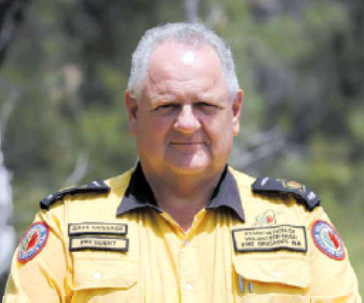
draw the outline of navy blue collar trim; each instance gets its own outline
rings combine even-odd
[[[117,210],[117,216],[118,216],[138,208],[142,208],[149,207],[154,209],[159,212],[163,212],[162,211],[157,204],[153,193],[145,177],[139,162],[130,179],[128,187],[122,200]]]
[[[121,202],[117,210],[117,216],[119,216],[130,211],[141,208],[152,208],[158,212],[164,212],[158,205],[151,188],[146,180],[140,164],[139,162],[130,179],[129,185]],[[245,221],[245,217],[238,188],[234,178],[226,166],[218,184],[214,191],[211,201],[205,209],[216,209],[221,207],[228,208],[234,212],[238,216],[241,221]]]
[[[226,166],[226,167],[215,190],[210,203],[205,209],[215,209],[221,207],[226,207],[234,211],[241,221],[245,221],[245,217],[239,192],[235,179]]]

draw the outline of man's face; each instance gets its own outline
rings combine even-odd
[[[172,173],[181,175],[212,174],[219,172],[224,168],[232,147],[233,138],[239,131],[239,122],[242,97],[242,91],[237,91],[234,100],[229,100],[228,88],[218,55],[210,46],[197,47],[184,45],[170,40],[158,46],[151,56],[148,70],[141,98],[138,102],[130,97],[129,91],[125,93],[125,98],[129,116],[129,129],[132,136],[136,136],[138,153],[144,171],[153,173],[159,176],[168,176]]]

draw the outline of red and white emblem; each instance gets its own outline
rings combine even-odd
[[[31,225],[22,238],[19,245],[18,252],[18,260],[20,263],[24,263],[34,258],[44,247],[46,243],[48,238],[49,232],[48,226],[44,223],[40,222],[36,222]]]
[[[272,210],[267,210],[267,211],[260,215],[256,217],[255,226],[270,226],[276,224],[276,215],[274,211]]]
[[[319,220],[314,223],[311,232],[312,236],[315,244],[318,249],[326,255],[333,259],[338,260],[343,260],[345,257],[345,251],[342,239],[334,227],[324,221]]]

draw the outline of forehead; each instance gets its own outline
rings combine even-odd
[[[159,45],[152,53],[149,61],[148,70],[148,75],[151,79],[156,78],[160,80],[168,78],[172,76],[178,80],[190,80],[203,77],[214,79],[221,78],[223,71],[220,59],[215,50],[210,45],[187,45],[174,41],[168,41]]]

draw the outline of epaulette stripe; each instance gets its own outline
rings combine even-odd
[[[83,193],[93,193],[97,194],[108,193],[110,190],[110,186],[106,185],[104,181],[99,180],[91,182],[87,185],[68,188],[55,193],[49,195],[44,199],[40,201],[40,208],[43,209],[49,210],[50,207],[59,200],[63,198],[64,196],[69,195],[73,195]]]
[[[265,177],[259,177],[252,185],[252,189],[254,193],[258,193],[262,194],[266,193],[289,194],[293,194],[299,202],[303,202],[311,212],[315,207],[319,205],[320,199],[317,195],[306,186],[299,183],[293,181],[289,181],[281,179],[277,179]]]

